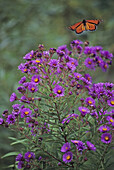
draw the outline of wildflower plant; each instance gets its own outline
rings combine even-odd
[[[5,109],[0,120],[0,125],[8,128],[17,132],[18,136],[14,143],[16,144],[20,143],[24,145],[20,151],[16,154],[15,165],[14,165],[16,169],[33,169],[31,170],[42,169],[91,169],[91,164],[94,169],[100,169],[108,167],[111,163],[109,159],[112,147],[112,131],[114,124],[114,89],[113,91],[114,83],[106,82],[93,83],[91,72],[100,67],[103,72],[106,72],[109,66],[112,62],[113,55],[107,51],[103,50],[102,46],[89,46],[89,42],[83,42],[79,40],[73,40],[70,45],[72,50],[69,50],[65,44],[56,49],[52,48],[46,51],[45,50],[43,45],[39,45],[37,50],[30,52],[23,57],[24,61],[17,68],[22,72],[23,76],[19,81],[19,85],[17,89],[17,93],[11,93],[10,102],[12,102],[12,113]]]

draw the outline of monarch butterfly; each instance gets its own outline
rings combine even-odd
[[[86,30],[86,31],[90,30],[88,31],[92,31],[96,30],[96,26],[101,22],[103,21],[101,20],[96,20],[98,19],[94,20],[85,20],[85,19],[81,22],[75,23],[75,24],[69,27],[68,28],[73,31],[74,31],[78,34],[79,34]]]

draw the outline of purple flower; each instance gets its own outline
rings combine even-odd
[[[89,113],[90,113],[90,110],[88,108],[80,106],[79,108],[78,108],[81,113],[82,116],[84,116]]]
[[[92,77],[88,74],[84,74],[85,79],[86,79],[91,82],[92,82]]]
[[[15,116],[19,115],[20,111],[20,104],[16,104],[12,105],[13,109],[12,114],[14,114],[14,116]]]
[[[26,152],[24,157],[27,162],[30,162],[31,159],[35,159],[35,154],[33,152],[27,151],[29,152]]]
[[[83,44],[83,42],[79,40],[73,40],[70,45],[71,45],[71,48],[75,48],[77,46],[81,44]]]
[[[14,124],[15,122],[15,116],[11,114],[9,115],[8,116],[6,120],[7,123],[8,121],[8,124]]]
[[[69,69],[73,71],[75,70],[78,65],[78,61],[76,59],[70,58],[72,59],[68,62],[66,64],[68,68]]]
[[[74,73],[74,78],[75,76],[76,80],[81,80],[79,79],[83,76],[79,73]]]
[[[34,75],[31,79],[31,81],[38,84],[40,81],[40,75]]]
[[[48,64],[52,67],[56,68],[58,66],[58,62],[60,62],[56,59],[51,59],[49,63]]]
[[[38,88],[36,84],[31,82],[30,84],[29,82],[28,89],[29,91],[33,93],[38,91]]]
[[[106,125],[103,125],[99,127],[101,128],[97,129],[101,132],[105,132],[110,131],[110,127]]]
[[[0,125],[2,125],[4,121],[3,118],[0,118]]]
[[[29,73],[31,74],[35,74],[38,73],[38,68],[35,66],[31,66],[29,69]]]
[[[22,169],[24,166],[24,162],[23,161],[19,161],[18,164],[17,168],[20,169]]]
[[[17,161],[23,161],[23,155],[21,153],[17,155],[16,160]]]
[[[96,149],[96,148],[91,142],[87,141],[86,144],[87,142],[87,146],[89,150],[91,150],[95,151]]]
[[[22,84],[26,82],[26,77],[24,75],[24,78],[23,76],[19,82],[19,84]]]
[[[26,91],[25,87],[21,86],[20,86],[16,89],[20,92],[18,93],[22,93],[22,94],[26,92]]]
[[[28,108],[23,108],[21,111],[21,118],[29,116],[31,116],[32,111]]]
[[[64,154],[63,157],[63,161],[66,163],[68,163],[72,160],[73,156],[72,152],[68,152]]]
[[[10,102],[12,102],[16,100],[17,98],[16,94],[14,93],[12,93],[10,97]]]
[[[90,54],[94,52],[94,47],[85,47],[84,52],[86,55]]]
[[[67,143],[64,144],[61,148],[61,152],[65,152],[71,149],[70,145],[71,144],[67,142]]]
[[[32,51],[26,54],[23,58],[23,59],[30,60],[31,60],[34,54],[34,53],[33,49]]]
[[[95,100],[93,98],[89,97],[88,96],[85,100],[86,104],[90,106],[95,106]]]
[[[110,116],[107,116],[106,120],[108,121],[108,124],[110,124],[114,125],[114,118]]]
[[[86,67],[92,70],[95,70],[95,62],[94,64],[93,59],[89,58],[86,58],[84,63]]]
[[[56,97],[60,97],[64,96],[64,88],[62,86],[58,85],[56,85],[54,89],[53,90],[53,91],[56,95]]]
[[[107,144],[111,142],[112,137],[111,134],[107,133],[103,133],[101,136],[101,140],[102,142]]]
[[[79,152],[82,152],[85,148],[86,150],[86,148],[85,144],[81,141],[77,140],[71,140],[71,142],[75,144]]]
[[[112,99],[107,100],[108,105],[112,107],[114,107],[114,98],[110,98]]]

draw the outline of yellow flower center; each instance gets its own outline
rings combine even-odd
[[[68,147],[64,148],[67,149],[68,149]]]
[[[25,73],[27,70],[28,69],[24,69]]]
[[[40,60],[36,60],[35,59],[36,63],[40,63]]]
[[[87,110],[83,109],[81,110],[84,112]]]
[[[31,154],[29,154],[28,156],[30,159],[31,155]]]
[[[104,68],[107,68],[107,65],[105,63]]]
[[[79,76],[78,74],[77,78],[81,77]]]
[[[88,64],[91,65],[93,63],[90,61],[88,61]]]
[[[32,87],[31,90],[34,91],[36,89]]]
[[[90,104],[92,104],[92,101],[90,100],[87,102]]]
[[[40,79],[36,78],[35,77],[34,82],[38,82],[39,80]]]
[[[74,62],[70,63],[73,65],[74,65]]]
[[[107,131],[107,128],[103,128],[103,131]]]
[[[112,118],[110,118],[110,122],[114,122]]]
[[[108,141],[109,139],[109,137],[107,136],[105,136],[105,140]]]
[[[72,157],[70,155],[67,155],[66,159],[68,160]]]
[[[114,100],[113,101],[112,99],[111,104],[114,105]]]
[[[28,115],[30,113],[27,111],[25,111],[25,115]]]
[[[57,91],[59,95],[60,94],[63,92],[60,90]]]

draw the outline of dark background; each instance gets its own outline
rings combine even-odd
[[[0,114],[2,114],[3,110],[7,109],[11,110],[11,104],[9,100],[11,93],[16,91],[20,77],[22,76],[21,72],[17,69],[18,65],[23,61],[22,57],[27,53],[33,49],[33,50],[37,49],[38,44],[44,44],[46,50],[52,47],[56,48],[61,45],[67,44],[70,49],[69,45],[71,41],[75,39],[79,39],[83,41],[88,40],[90,43],[90,45],[99,45],[103,46],[104,50],[108,50],[114,54],[114,0],[57,0],[0,0]],[[83,20],[84,19],[103,19],[103,21],[95,32],[87,32],[80,35],[76,35],[75,32],[70,31],[67,27],[75,23]],[[11,141],[7,138],[12,135],[15,136],[17,135],[3,128],[0,128],[0,156],[1,156],[10,151],[14,151],[17,149],[9,145]],[[106,74],[99,69],[94,73],[94,81],[96,82],[101,81],[105,82],[107,81],[114,82],[114,66],[112,65]],[[14,158],[11,157],[0,160],[0,170],[1,168],[14,162]]]

